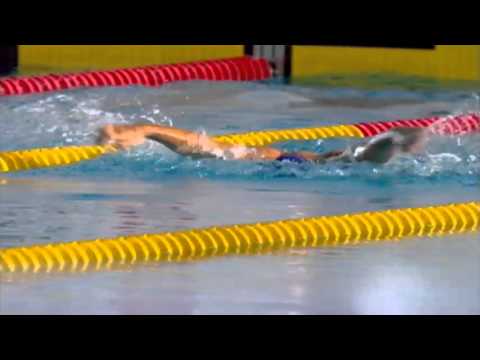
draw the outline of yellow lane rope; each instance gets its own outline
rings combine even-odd
[[[92,160],[108,153],[112,153],[117,150],[111,146],[73,146],[69,147],[46,148],[18,151],[4,152],[0,152],[0,171],[5,173],[28,170],[64,166],[70,165],[88,160]]]
[[[480,230],[480,202],[467,203],[412,209],[393,210],[340,216],[333,216],[245,225],[226,226],[159,234],[132,236],[109,239],[6,249],[0,250],[0,273],[38,273],[98,271],[150,263],[188,261],[215,256],[270,253],[277,250],[341,246],[354,246],[371,242],[384,241],[396,241],[410,237],[427,237],[476,231]]]
[[[234,144],[252,146],[265,146],[280,142],[290,141],[294,140],[307,141],[317,140],[329,138],[345,138],[350,137],[359,138],[363,138],[364,136],[360,129],[353,125],[338,125],[334,126],[328,126],[312,128],[278,130],[250,132],[241,134],[235,134],[216,136],[215,139],[229,144]]]

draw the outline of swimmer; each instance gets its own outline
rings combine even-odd
[[[324,153],[302,152],[289,153],[272,147],[251,147],[226,144],[218,141],[204,134],[176,128],[157,125],[114,125],[110,124],[101,128],[98,135],[97,143],[103,145],[112,145],[123,151],[142,144],[147,140],[152,140],[162,144],[178,154],[196,159],[205,158],[217,158],[225,160],[262,161],[277,161],[282,162],[305,163],[309,162],[322,164],[333,161],[350,162],[368,162],[378,164],[385,164],[398,155],[403,154],[410,154],[420,152],[425,144],[428,136],[428,129],[408,128],[398,128],[371,138],[365,143],[352,148]]]

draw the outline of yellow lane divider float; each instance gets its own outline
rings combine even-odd
[[[331,138],[361,138],[365,137],[361,130],[354,125],[337,125],[335,126],[328,126],[313,128],[292,129],[265,131],[250,132],[241,134],[233,134],[217,136],[215,138],[216,140],[230,144],[234,144],[250,146],[265,146],[280,142],[293,141],[293,140],[304,141],[310,141]]]
[[[427,237],[476,231],[480,230],[480,202],[474,202],[425,208],[394,210],[339,216],[333,216],[273,222],[248,225],[237,225],[149,235],[132,236],[101,240],[6,249],[0,250],[0,273],[38,273],[99,271],[150,263],[188,261],[217,256],[247,254],[259,254],[288,249],[342,246],[354,246],[371,242],[399,240],[410,237]]]
[[[43,148],[37,149],[6,152],[0,152],[0,171],[5,173],[28,170],[72,165],[83,161],[92,160],[106,154],[118,151],[112,146],[73,146],[71,147]]]

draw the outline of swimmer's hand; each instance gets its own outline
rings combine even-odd
[[[97,138],[97,144],[102,145],[112,145],[122,150],[127,150],[132,147],[140,145],[144,143],[146,139],[145,134],[142,127],[134,125],[114,125],[110,124],[105,126],[100,129]]]

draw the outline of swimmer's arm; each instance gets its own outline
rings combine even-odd
[[[159,142],[171,150],[177,153],[185,156],[204,157],[215,157],[220,152],[234,151],[236,146],[219,142],[212,138],[192,131],[158,125],[107,125],[100,130],[97,143],[102,144],[111,144],[125,150],[131,147],[143,144],[147,139]],[[239,155],[236,159],[241,160],[274,160],[279,157],[282,153],[281,151],[273,148],[255,148],[251,147]]]
[[[423,148],[427,139],[428,129],[408,128],[397,128],[373,138],[365,145],[361,152],[355,155],[355,159],[358,161],[365,161],[380,164],[384,164],[388,162],[397,155],[403,153],[408,153],[410,154],[420,152]]]
[[[173,151],[183,155],[190,155],[197,154],[199,150],[199,140],[200,134],[198,133],[186,130],[158,125],[112,125],[110,124],[100,129],[97,143],[102,144],[111,144],[125,150],[142,144],[147,140],[152,140],[162,144]]]
[[[148,139],[162,143],[174,151],[183,155],[198,157],[217,157],[219,152],[224,154],[229,153],[233,154],[232,159],[237,160],[262,161],[263,160],[275,160],[283,153],[280,150],[269,147],[245,147],[223,143],[208,136],[186,130],[171,128],[160,128],[153,125],[146,129]]]

